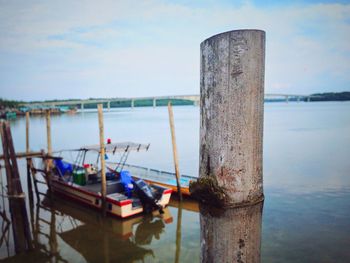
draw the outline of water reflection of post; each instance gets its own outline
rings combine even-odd
[[[39,236],[40,226],[39,217],[40,209],[39,202],[41,202],[37,200],[36,207],[35,217],[34,215],[34,207],[32,211],[31,209],[31,214],[32,218],[31,219],[32,226],[33,240],[34,246],[37,250],[39,246]],[[35,221],[34,219],[35,218]]]
[[[180,262],[181,248],[182,230],[181,232],[182,220],[182,201],[180,201],[178,207],[177,221],[176,236],[176,246],[175,263],[176,263]]]
[[[103,233],[103,243],[104,257],[104,261],[105,263],[109,263],[110,262],[109,255],[109,241],[108,234],[104,232]]]
[[[56,226],[56,212],[54,207],[52,204],[51,208],[51,212],[50,229],[49,241],[50,247],[50,257],[57,260],[57,262],[60,257],[59,258],[58,247],[57,239]]]
[[[200,207],[201,241],[201,262],[236,262],[240,263],[245,262],[260,262],[261,225],[262,219],[263,201],[255,205],[238,208],[233,208],[225,210],[222,214],[217,215],[202,205]]]

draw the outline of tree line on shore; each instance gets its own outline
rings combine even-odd
[[[76,101],[78,103],[75,105],[71,105],[71,109],[75,107],[80,108],[82,104],[78,102],[84,100],[79,99],[57,100],[34,101],[26,102],[24,101],[8,100],[0,98],[0,109],[19,109],[23,104],[32,103],[52,103],[60,101],[60,102],[64,101],[68,102],[72,101]],[[156,101],[156,106],[166,106],[170,100],[173,105],[194,105],[193,101],[188,100],[176,99],[160,99]],[[110,101],[110,107],[114,108],[117,107],[131,107],[131,101]],[[134,100],[134,107],[138,107],[153,106],[153,100]],[[85,109],[90,109],[97,108],[97,103],[87,103],[83,105]],[[107,107],[107,102],[103,102],[104,107]],[[98,100],[98,98],[89,98],[92,100]]]
[[[338,92],[316,93],[311,95],[310,101],[350,101],[350,92],[346,91],[347,92]],[[0,109],[9,108],[19,108],[21,104],[28,103],[38,103],[42,102],[44,103],[51,102],[49,103],[60,101],[83,101],[80,99],[52,100],[38,101],[31,101],[29,102],[13,100],[9,100],[0,98]],[[170,100],[173,105],[193,105],[193,101],[177,99],[167,100],[169,99],[161,99],[156,101],[157,106],[166,106]],[[153,106],[153,100],[134,100],[134,106],[136,107]],[[110,104],[111,107],[131,107],[131,101],[112,101]],[[96,108],[96,104],[86,104],[83,108]],[[99,98],[97,98],[89,98],[95,100]],[[79,104],[76,106],[80,106]]]

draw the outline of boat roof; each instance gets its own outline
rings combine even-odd
[[[113,143],[105,144],[105,152],[113,152],[113,153],[117,152],[136,151],[143,151],[141,150],[147,151],[150,145],[151,144],[143,144],[131,142],[121,142],[119,143]],[[100,145],[98,144],[96,145],[84,146],[79,149],[82,151],[95,151],[100,152]]]

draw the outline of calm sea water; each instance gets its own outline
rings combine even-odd
[[[265,103],[264,138],[264,175],[265,201],[263,210],[261,256],[262,262],[350,262],[350,103],[323,102],[319,103]],[[195,204],[188,202],[184,203],[180,214],[175,201],[169,208],[165,218],[145,216],[124,221],[108,218],[102,218],[97,212],[74,205],[62,200],[57,200],[52,204],[43,199],[31,211],[32,226],[34,230],[33,235],[38,248],[24,257],[14,255],[11,233],[11,227],[4,235],[9,238],[1,239],[0,258],[16,262],[28,261],[37,262],[45,262],[56,259],[72,262],[163,262],[173,262],[179,255],[179,262],[198,262],[200,250],[199,233],[199,215]],[[169,171],[173,170],[170,132],[166,107],[152,108],[114,109],[104,112],[105,136],[113,141],[131,141],[152,144],[148,152],[131,153],[128,163]],[[83,145],[95,144],[99,143],[97,113],[86,111],[75,115],[52,116],[52,134],[54,150],[79,148]],[[192,106],[174,107],[175,123],[181,173],[197,176],[199,157],[199,108]],[[30,126],[30,141],[32,150],[46,149],[46,133],[45,118],[32,116]],[[16,151],[25,151],[25,119],[20,118],[11,122]],[[181,239],[176,236],[177,222],[181,213]],[[25,177],[25,162],[20,162],[23,178],[22,186],[26,186]],[[63,157],[74,160],[74,153],[63,153]],[[109,156],[111,160],[119,156]],[[6,206],[7,198],[1,208]]]

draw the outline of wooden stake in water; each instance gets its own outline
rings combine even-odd
[[[31,177],[31,165],[32,159],[27,157],[27,184],[29,196],[29,198],[32,202],[33,196],[32,186]],[[28,155],[30,151],[29,136],[29,112],[26,112],[26,154]]]
[[[101,168],[101,183],[102,203],[102,209],[104,215],[106,212],[106,184],[105,165],[105,154],[104,137],[104,133],[103,114],[103,104],[98,104],[98,113],[99,127],[100,147]]]
[[[51,134],[51,123],[50,110],[47,110],[46,113],[46,120],[47,138],[47,154],[50,156],[52,156],[52,151]],[[48,159],[47,163],[48,167],[49,171],[51,167],[51,159]]]
[[[26,112],[26,153],[28,154],[30,151],[29,136],[29,112]]]
[[[169,121],[171,132],[172,141],[173,151],[173,155],[175,168],[175,172],[177,185],[178,192],[180,200],[182,200],[181,186],[180,183],[180,175],[179,170],[178,157],[176,141],[175,133],[174,120],[172,106],[170,100],[168,103]]]
[[[52,152],[51,135],[51,125],[50,110],[47,110],[46,113],[47,139],[47,154],[48,156],[52,156]],[[52,163],[52,159],[48,158],[46,160],[46,174],[48,183],[48,187],[50,195],[50,199],[51,197],[51,175]]]

